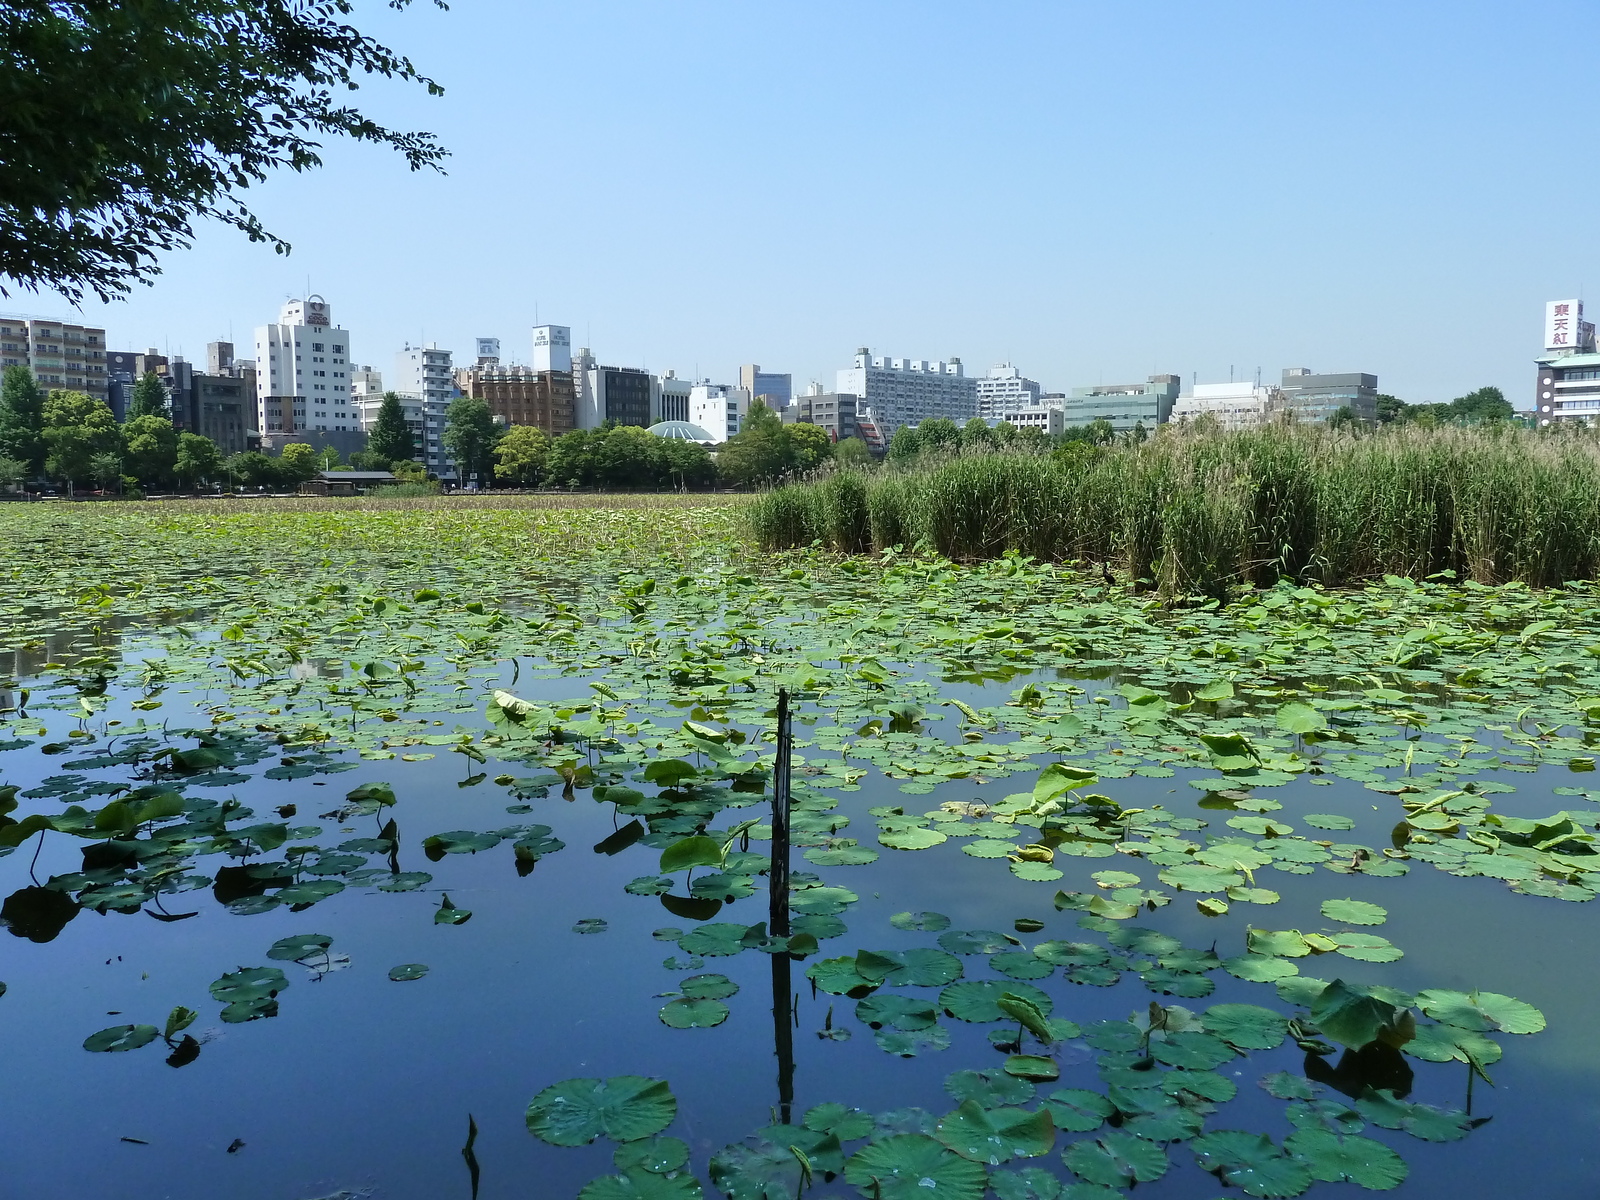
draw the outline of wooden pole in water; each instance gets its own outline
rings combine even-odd
[[[780,687],[777,704],[777,747],[775,759],[771,849],[769,872],[769,933],[773,938],[790,936],[789,904],[791,729],[788,691]],[[792,1116],[794,1063],[791,958],[787,952],[778,952],[771,955],[775,1055],[778,1061],[779,1122],[789,1124]]]

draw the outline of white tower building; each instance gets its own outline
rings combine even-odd
[[[285,302],[278,323],[256,327],[255,340],[258,420],[260,431],[266,434],[359,429],[359,419],[351,403],[351,375],[348,331],[331,323],[331,307],[319,294]]]

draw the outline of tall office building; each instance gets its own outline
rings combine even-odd
[[[572,372],[538,370],[526,365],[481,362],[478,366],[456,370],[456,384],[464,395],[484,400],[497,421],[506,425],[527,425],[539,428],[551,437],[558,437],[574,428],[576,400]]]
[[[1041,385],[1030,379],[1023,377],[1019,369],[1008,362],[993,366],[986,376],[975,380],[978,416],[987,419],[998,419],[1011,412],[1040,407]]]
[[[286,434],[309,431],[359,431],[359,419],[350,402],[349,332],[331,322],[331,307],[319,294],[285,302],[278,322],[256,328],[255,334],[257,382],[257,426],[263,435]]]
[[[960,358],[934,361],[875,356],[864,346],[857,350],[853,367],[837,371],[835,393],[857,395],[860,409],[870,410],[874,424],[885,439],[891,438],[899,426],[942,417],[963,423],[977,415],[976,379],[965,376]]]
[[[740,367],[740,386],[754,398],[766,397],[770,409],[781,410],[791,403],[793,393],[792,376],[786,373],[763,372],[758,364],[748,364]]]
[[[11,366],[28,366],[36,381],[46,390],[62,389],[82,392],[109,403],[105,331],[101,328],[16,316],[0,316],[0,368]]]
[[[663,375],[653,377],[652,413],[655,423],[666,421],[688,421],[691,394],[694,384],[692,380],[678,377],[674,370],[667,370]]]
[[[452,368],[452,351],[439,348],[435,342],[422,347],[414,347],[408,344],[395,356],[395,368],[390,380],[390,387],[398,392],[420,396],[429,402],[447,404],[459,395]]]
[[[606,366],[599,364],[587,348],[580,348],[570,361],[574,384],[575,408],[575,428],[596,429],[607,421],[646,428],[652,424],[652,401],[655,391],[653,376],[642,369]],[[535,367],[539,367],[541,359],[536,330]],[[552,353],[545,361],[559,362],[560,355]]]

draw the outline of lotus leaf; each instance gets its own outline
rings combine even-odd
[[[937,1010],[927,1002],[895,994],[873,995],[859,1001],[856,1007],[856,1017],[876,1030],[885,1026],[904,1031],[912,1031],[929,1028],[937,1023]]]
[[[1315,1087],[1304,1077],[1281,1071],[1264,1076],[1258,1084],[1271,1095],[1279,1099],[1288,1100],[1303,1100],[1312,1098],[1316,1093]]]
[[[805,851],[804,857],[809,861],[819,866],[845,866],[870,864],[879,858],[878,852],[858,845],[823,848],[814,847]]]
[[[704,835],[693,835],[674,842],[662,850],[658,869],[662,874],[667,875],[697,866],[721,867],[723,860],[722,844],[715,839]]]
[[[1017,1157],[1038,1157],[1049,1152],[1055,1140],[1055,1130],[1048,1110],[1043,1109],[1033,1112],[1012,1108],[985,1109],[972,1099],[963,1102],[960,1107],[940,1120],[935,1135],[940,1142],[966,1159],[995,1166]]]
[[[868,979],[858,972],[856,957],[840,957],[816,962],[807,968],[806,974],[820,990],[835,995],[865,996],[879,986],[879,980]]]
[[[1479,1032],[1460,1029],[1454,1026],[1442,1024],[1417,1025],[1414,1035],[1404,1044],[1406,1053],[1426,1061],[1443,1062],[1453,1060],[1474,1064],[1480,1067],[1491,1065],[1500,1059],[1502,1051],[1499,1045]]]
[[[997,953],[990,957],[989,964],[994,970],[1010,978],[1022,980],[1034,980],[1051,975],[1055,969],[1053,965],[1026,951],[1006,951]]]
[[[544,1089],[531,1100],[525,1119],[530,1132],[552,1145],[575,1146],[589,1144],[602,1135],[622,1143],[644,1138],[662,1131],[675,1118],[678,1104],[664,1081],[635,1076],[620,1076],[607,1079],[583,1078],[565,1080]]]
[[[1208,1008],[1202,1017],[1206,1030],[1238,1049],[1269,1050],[1281,1045],[1287,1034],[1287,1019],[1272,1010],[1249,1004],[1219,1004]]]
[[[949,953],[959,955],[991,954],[1011,947],[1017,941],[1004,934],[987,930],[964,931],[946,930],[937,939],[940,946]]]
[[[1336,814],[1308,814],[1301,817],[1305,823],[1314,827],[1327,830],[1342,831],[1354,829],[1354,821],[1348,817]]]
[[[963,980],[947,985],[940,994],[940,1006],[950,1015],[966,1022],[983,1023],[1005,1019],[1006,1015],[998,1004],[1001,996],[1010,995],[1031,1002],[1047,1017],[1054,1004],[1046,993],[1026,983],[983,980]]]
[[[887,1137],[862,1148],[846,1162],[845,1179],[877,1200],[980,1200],[986,1187],[986,1171],[982,1165],[961,1157],[933,1138],[922,1134],[911,1133]]]
[[[1063,966],[1105,965],[1112,956],[1105,948],[1091,943],[1071,943],[1051,940],[1041,943],[1034,948],[1033,953],[1045,962]]]
[[[1404,953],[1387,940],[1376,935],[1347,932],[1342,932],[1332,937],[1339,953],[1347,957],[1369,962],[1391,962],[1402,958]]]
[[[950,919],[944,915],[936,912],[924,911],[897,913],[890,917],[890,924],[900,930],[937,932],[949,929]]]
[[[622,1172],[644,1171],[657,1174],[663,1174],[677,1171],[687,1163],[689,1153],[687,1145],[677,1137],[657,1136],[620,1144],[613,1155],[614,1166]]]
[[[1417,994],[1417,1003],[1424,1013],[1442,1023],[1475,1032],[1497,1031],[1514,1034],[1530,1034],[1539,1032],[1547,1026],[1544,1015],[1533,1006],[1511,997],[1489,992],[1464,993],[1440,989],[1428,989]]]
[[[1398,1037],[1403,1024],[1404,1010],[1364,989],[1347,984],[1337,978],[1320,990],[1311,1002],[1311,1018],[1325,1035],[1354,1050],[1358,1050],[1378,1040],[1388,1040]]]
[[[430,968],[425,964],[413,963],[400,965],[390,969],[388,976],[391,981],[412,981],[419,980],[427,974]]]
[[[1206,892],[1220,892],[1243,883],[1245,878],[1235,870],[1199,862],[1187,862],[1181,865],[1164,868],[1157,876],[1164,883],[1179,890]]]
[[[857,894],[847,889],[838,887],[814,887],[795,892],[791,897],[791,907],[794,912],[809,915],[828,916],[837,914],[859,899]]]
[[[1033,1097],[1035,1090],[1033,1083],[994,1071],[958,1070],[945,1079],[945,1090],[960,1102],[971,1100],[986,1108],[994,1108],[1024,1104]]]
[[[447,853],[474,853],[492,848],[502,840],[498,833],[457,830],[431,836],[423,840],[424,853],[433,861],[437,861]]]
[[[210,993],[216,1000],[228,1004],[269,999],[275,996],[290,984],[281,969],[266,967],[253,967],[226,974],[209,985]]]
[[[749,930],[747,926],[729,923],[717,923],[700,926],[684,934],[678,942],[681,949],[690,954],[712,957],[736,955],[744,948],[744,939]]]
[[[1228,1185],[1240,1187],[1247,1195],[1271,1199],[1299,1196],[1312,1185],[1313,1177],[1306,1165],[1284,1154],[1267,1136],[1231,1130],[1219,1130],[1199,1136],[1192,1144],[1200,1168],[1217,1173]]]
[[[874,1034],[874,1041],[884,1051],[905,1058],[916,1057],[923,1049],[942,1050],[947,1049],[950,1043],[950,1032],[942,1026],[936,1025],[929,1028],[911,1031],[902,1031],[890,1029],[879,1029]]]
[[[945,833],[930,828],[914,826],[913,827],[879,831],[878,839],[879,843],[890,849],[909,851],[926,849],[944,842],[948,839]]]
[[[627,1170],[621,1175],[602,1176],[590,1181],[578,1194],[578,1200],[703,1200],[704,1193],[698,1181],[691,1176],[659,1174],[640,1169]]]
[[[1407,1177],[1408,1168],[1400,1156],[1383,1144],[1365,1137],[1350,1136],[1342,1137],[1334,1133],[1317,1129],[1304,1129],[1288,1136],[1284,1148],[1306,1164],[1315,1179],[1326,1182],[1348,1181],[1370,1190],[1387,1190],[1398,1186]]]
[[[825,1103],[808,1110],[803,1121],[806,1128],[822,1133],[831,1133],[841,1141],[848,1141],[868,1136],[873,1131],[873,1119],[871,1115],[859,1109],[836,1103]]]
[[[1013,843],[994,839],[983,839],[969,842],[962,846],[963,853],[973,857],[991,859],[1005,858],[1014,853],[1017,847]]]
[[[464,923],[471,918],[473,912],[455,906],[446,892],[442,898],[440,907],[435,911],[433,919],[435,924],[456,925]]]
[[[267,952],[267,958],[283,961],[295,961],[326,952],[334,939],[330,935],[314,934],[304,934],[281,938],[274,942]]]
[[[989,1186],[999,1200],[1059,1200],[1063,1185],[1053,1174],[1040,1168],[1031,1167],[1018,1170],[998,1170],[990,1173]],[[1111,1196],[1119,1196],[1113,1192]]]
[[[1053,1059],[1036,1055],[1012,1054],[1007,1057],[1003,1070],[1008,1074],[1031,1080],[1052,1081],[1059,1077],[1059,1067]]]
[[[684,996],[670,1001],[660,1011],[660,1019],[663,1024],[675,1029],[708,1028],[722,1024],[727,1018],[730,1011],[726,1005],[715,999]]]
[[[1149,1053],[1160,1062],[1176,1067],[1198,1070],[1210,1070],[1232,1059],[1235,1055],[1234,1049],[1220,1038],[1207,1033],[1189,1031],[1167,1034],[1164,1040],[1152,1040]]]
[[[1152,1181],[1163,1176],[1170,1166],[1165,1150],[1160,1146],[1123,1131],[1106,1131],[1098,1140],[1082,1140],[1074,1143],[1063,1153],[1063,1160],[1068,1168],[1087,1182],[1108,1187],[1127,1187],[1135,1183]]]
[[[1083,1089],[1063,1088],[1050,1093],[1041,1103],[1051,1114],[1056,1128],[1070,1132],[1085,1133],[1098,1129],[1115,1111],[1111,1101],[1100,1093]]]
[[[148,1044],[160,1034],[155,1026],[142,1024],[129,1024],[105,1028],[91,1035],[83,1041],[83,1049],[93,1052],[119,1052],[138,1048]]]
[[[1296,930],[1272,931],[1252,928],[1247,931],[1247,949],[1254,954],[1293,958],[1303,957],[1311,953],[1311,947],[1301,933]]]
[[[278,891],[277,896],[280,902],[295,905],[315,903],[343,891],[347,885],[342,880],[322,879],[304,882],[284,887]]]

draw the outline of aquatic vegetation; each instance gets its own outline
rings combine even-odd
[[[1552,589],[1387,577],[1346,592],[1282,582],[1231,600],[1177,609],[1087,575],[1013,556],[968,566],[892,553],[871,561],[811,553],[759,558],[737,546],[738,511],[716,505],[630,510],[402,507],[204,514],[99,505],[68,520],[20,505],[0,510],[15,603],[0,619],[13,674],[0,700],[0,849],[15,881],[0,918],[16,937],[47,944],[87,910],[177,942],[199,913],[227,913],[236,957],[207,970],[217,1021],[264,1040],[314,980],[333,989],[368,947],[323,932],[325,904],[404,905],[414,891],[417,955],[479,935],[510,902],[502,891],[463,891],[458,870],[538,883],[571,858],[627,864],[612,899],[674,920],[634,947],[644,976],[663,952],[669,985],[640,980],[650,1037],[715,1041],[773,1010],[774,1048],[791,1081],[768,1125],[697,1162],[671,1129],[679,1104],[648,1062],[616,1063],[612,1077],[530,1081],[527,1129],[555,1147],[617,1142],[616,1170],[583,1189],[590,1198],[630,1196],[789,1196],[836,1178],[868,1195],[1099,1196],[1196,1168],[1253,1196],[1299,1195],[1322,1181],[1391,1189],[1406,1179],[1405,1140],[1463,1141],[1482,1117],[1409,1100],[1417,1080],[1447,1072],[1470,1088],[1547,1021],[1534,1005],[1448,977],[1394,984],[1414,948],[1401,918],[1423,875],[1455,888],[1499,887],[1528,905],[1586,902],[1600,892],[1600,787],[1585,789],[1600,719],[1600,605],[1587,583]],[[933,1054],[955,1059],[938,1111],[857,1109],[845,1079],[803,1112],[793,1108],[794,1034],[804,1003],[816,1010],[814,1046],[841,1046],[870,1070]],[[787,932],[767,914],[778,689],[794,698]],[[876,923],[857,916],[914,868],[1014,901],[1014,912],[975,929],[891,892]],[[164,1039],[179,1067],[201,1053],[179,1008],[165,1026],[127,1023],[89,1034],[86,1050],[124,1052]],[[622,940],[626,912],[590,893],[552,919],[596,948]],[[1260,1079],[1292,1133],[1230,1128],[1236,1073]],[[498,798],[488,829],[419,802],[407,774],[426,767],[431,788]],[[443,957],[388,969],[408,1000],[450,983]],[[1513,782],[1554,770],[1566,807],[1530,808]],[[24,881],[32,853],[71,844],[76,868]],[[831,498],[834,513],[873,516],[872,484]],[[277,937],[248,932],[264,913],[313,914]],[[751,999],[750,961],[773,973],[772,995]],[[601,838],[579,837],[578,812],[605,814]]]

